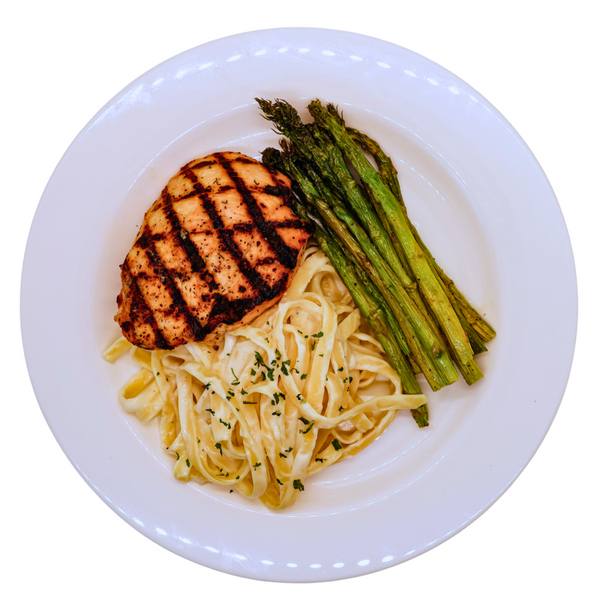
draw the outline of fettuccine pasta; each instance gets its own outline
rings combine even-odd
[[[269,509],[283,509],[292,506],[304,488],[306,478],[363,450],[386,429],[400,409],[415,409],[427,401],[424,395],[403,395],[399,377],[388,362],[381,345],[372,337],[364,320],[325,254],[315,246],[309,246],[290,286],[281,301],[250,324],[226,333],[217,345],[190,343],[171,351],[147,351],[133,346],[122,337],[104,352],[104,358],[112,363],[127,350],[141,369],[127,381],[118,395],[123,408],[145,422],[158,418],[162,447],[175,458],[174,475],[178,480],[229,486],[249,498],[259,498]],[[387,381],[388,394],[372,397],[365,394],[376,379]]]

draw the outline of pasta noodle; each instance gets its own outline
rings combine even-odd
[[[318,247],[309,245],[296,275],[282,300],[250,324],[226,333],[217,345],[190,343],[170,351],[147,351],[133,346],[122,337],[103,353],[110,363],[127,351],[141,368],[123,387],[118,395],[123,408],[145,422],[158,418],[162,448],[175,457],[174,476],[179,480],[230,486],[249,498],[259,498],[270,510],[291,507],[303,490],[306,477],[362,451],[386,429],[400,409],[416,408],[426,401],[425,395],[403,395],[399,377],[390,365],[380,344],[376,341],[327,257]],[[366,393],[376,379],[382,380],[387,393],[369,398]]]

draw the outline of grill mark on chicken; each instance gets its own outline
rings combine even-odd
[[[233,239],[233,231],[224,228],[223,222],[216,208],[214,203],[191,169],[186,169],[183,173],[193,184],[203,204],[205,210],[212,222],[214,228],[218,233],[220,239],[224,247],[231,255],[242,273],[260,295],[263,296],[263,300],[270,299],[274,297],[273,291],[262,278],[250,265]]]
[[[182,248],[186,254],[190,262],[192,272],[198,272],[211,290],[215,290],[219,287],[214,280],[212,274],[208,272],[207,267],[196,246],[189,236],[191,232],[184,228],[182,226],[178,216],[174,209],[172,196],[168,192],[166,187],[161,194],[164,204],[164,211],[175,235],[174,239]]]
[[[154,314],[147,304],[139,288],[138,279],[134,277],[127,261],[122,266],[122,271],[125,279],[129,285],[132,298],[132,309],[131,313],[132,321],[125,321],[121,326],[127,331],[133,330],[132,334],[135,340],[134,344],[144,347],[144,340],[137,335],[135,326],[136,316],[142,322],[148,324],[151,328],[155,337],[154,344],[158,349],[169,349],[169,346],[164,337],[159,327]]]
[[[159,277],[161,282],[168,290],[172,300],[171,308],[177,311],[180,315],[184,317],[187,323],[196,339],[203,339],[209,331],[201,325],[194,315],[192,315],[182,296],[177,284],[168,268],[163,263],[153,243],[151,244],[152,247],[148,247],[146,251],[149,261],[154,270],[155,275]]]
[[[217,160],[229,175],[255,223],[258,230],[263,236],[277,257],[280,263],[289,269],[293,269],[297,262],[298,252],[286,245],[274,229],[267,225],[261,210],[252,194],[248,189],[242,179],[231,165],[232,161],[224,157],[222,153],[214,153]],[[247,162],[242,158],[237,158],[235,162]]]

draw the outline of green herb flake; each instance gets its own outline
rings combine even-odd
[[[214,416],[215,415],[215,411],[212,409],[210,408],[209,408],[205,409],[205,410]]]
[[[307,378],[307,374],[305,373],[301,375],[301,380],[305,380]]]
[[[259,468],[257,467],[261,466],[261,463],[259,462],[257,462],[253,465],[252,465],[254,469]]]
[[[312,335],[313,338],[319,338],[323,337],[324,334],[323,331],[321,331],[317,333]]]
[[[259,367],[260,366],[267,368],[267,366],[264,361],[262,357],[258,351],[255,351],[255,357],[256,363]]]
[[[189,469],[191,466],[189,459],[186,459],[186,464]]]
[[[300,491],[304,491],[305,488],[300,479],[297,479],[293,481],[293,485],[294,489],[296,489]]]
[[[217,442],[215,445],[215,446],[219,451],[222,457],[223,453],[222,450],[222,446],[220,442]]]
[[[296,397],[300,403],[306,403],[307,401],[306,399],[302,397],[302,394],[298,394]]]
[[[231,424],[227,422],[226,422],[219,418],[219,422],[223,424],[223,425],[229,429],[231,429]]]
[[[314,425],[314,421],[310,423],[309,427],[305,430],[300,430],[300,433],[303,434],[307,434],[311,430]]]
[[[342,446],[338,439],[336,438],[334,438],[332,442],[332,444],[334,447],[336,451],[338,451],[342,450]]]
[[[271,414],[274,416],[281,416],[281,412],[279,411],[275,411]]]
[[[316,457],[315,460],[315,462],[319,462],[323,463],[326,462],[327,459]]]
[[[287,455],[284,454],[280,452],[279,455],[280,457],[285,459],[286,457],[287,459]]]

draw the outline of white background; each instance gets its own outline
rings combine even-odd
[[[598,304],[598,158],[598,59],[600,55],[594,3],[582,0],[559,3],[528,0],[489,2],[463,0],[352,4],[306,0],[302,2],[219,2],[108,0],[97,2],[37,1],[12,5],[2,10],[2,92],[0,96],[3,236],[0,241],[4,275],[0,297],[3,318],[2,371],[2,514],[3,584],[9,586],[8,598],[30,598],[59,592],[62,598],[154,598],[234,596],[295,599],[305,595],[351,599],[378,594],[430,599],[459,595],[463,598],[599,598],[600,590],[597,573],[599,553],[598,424],[600,416],[596,361],[600,331],[594,311]],[[57,445],[40,412],[26,373],[18,321],[21,265],[29,227],[46,182],[73,138],[104,103],[140,74],[173,55],[210,40],[243,31],[284,26],[314,26],[346,30],[376,36],[416,51],[462,77],[498,108],[524,138],[543,167],[557,195],[570,233],[577,265],[580,303],[578,339],[573,369],[562,406],[544,443],[518,480],[493,507],[460,534],[422,556],[379,573],[345,581],[317,584],[273,584],[242,579],[204,568],[172,554],[141,536],[105,506],[77,473]]]

